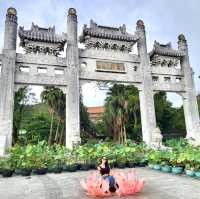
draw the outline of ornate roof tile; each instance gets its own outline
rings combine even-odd
[[[181,57],[185,55],[183,51],[177,50],[172,49],[171,44],[171,43],[164,44],[160,44],[160,43],[156,41],[155,40],[153,49],[149,54],[150,58],[152,58],[155,54],[159,55],[168,56],[177,57]]]
[[[66,43],[66,35],[62,35],[62,36],[56,34],[55,31],[55,26],[47,28],[43,28],[33,24],[33,22],[30,30],[24,30],[24,27],[19,27],[19,31],[18,32],[20,39],[20,45],[24,48],[25,48],[26,53],[40,53],[45,54],[58,56],[60,53],[60,51],[63,51],[65,43]]]
[[[84,43],[87,38],[90,37],[94,37],[104,39],[116,40],[130,42],[134,42],[138,39],[135,36],[135,35],[130,34],[126,32],[126,27],[124,24],[118,28],[106,26],[97,25],[92,19],[90,22],[90,27],[88,28],[86,24],[84,25],[82,34],[80,37],[80,42]]]
[[[47,28],[42,28],[37,25],[33,25],[35,24],[33,22],[30,30],[24,30],[24,27],[19,27],[19,29],[18,33],[21,41],[22,47],[25,39],[30,40],[38,41],[42,42],[55,43],[60,43],[64,45],[66,41],[66,38],[62,36],[56,34],[55,31],[55,26]]]

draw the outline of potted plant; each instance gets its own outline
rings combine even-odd
[[[48,170],[47,165],[47,158],[45,154],[41,154],[41,156],[36,158],[34,162],[33,169],[34,167],[34,173],[39,175],[43,175],[47,173]]]
[[[195,167],[194,163],[187,163],[185,166],[185,173],[186,175],[191,177],[195,176]]]
[[[127,157],[126,167],[127,165],[127,167],[132,168],[136,166],[136,158],[133,154],[129,154],[131,155]]]
[[[53,167],[53,172],[56,173],[61,173],[63,169],[63,163],[64,165],[62,157],[59,155],[57,155],[54,157],[55,159]]]
[[[161,158],[161,171],[166,173],[170,173],[172,170],[170,163],[170,158],[169,158],[171,154],[171,152],[169,151],[162,151]]]
[[[1,163],[2,172],[2,176],[5,177],[11,177],[13,175],[14,171],[13,163],[10,157],[8,158],[4,158]]]
[[[88,147],[79,146],[76,151],[76,153],[75,153],[77,157],[77,161],[79,165],[79,169],[82,170],[86,171],[90,169],[89,160],[90,162],[89,156],[89,152]]]
[[[196,167],[195,174],[195,178],[196,176],[199,180],[200,178],[200,167],[198,167],[197,169]]]
[[[31,174],[32,170],[32,162],[30,161],[26,161],[22,163],[21,174],[23,176],[29,176]]]
[[[153,150],[149,152],[148,157],[148,161],[151,166],[152,164],[152,168],[156,170],[160,170],[161,168],[161,152],[156,150]]]
[[[179,153],[177,151],[173,151],[170,156],[170,162],[172,166],[172,173],[177,174],[182,174],[184,169],[184,165],[181,159],[179,159]]]
[[[70,155],[66,157],[63,167],[63,171],[74,172],[78,169],[77,168],[75,157],[74,157],[71,155]]]
[[[62,172],[65,159],[66,152],[66,148],[63,146],[57,145],[55,145],[51,147],[48,153],[49,157],[48,162],[48,172],[60,173]]]
[[[0,174],[2,174],[3,170],[3,168],[4,158],[1,158],[0,156]]]
[[[120,146],[122,145],[117,145],[116,154],[116,163],[117,163],[116,167],[119,168],[125,168],[126,166],[127,158],[128,154],[126,153],[128,153],[128,149],[125,149],[127,148]]]
[[[17,144],[15,146],[10,149],[10,158],[12,159],[15,171],[15,172],[16,175],[20,175],[21,173],[21,165],[23,161],[25,154],[25,150],[26,152],[25,148]]]

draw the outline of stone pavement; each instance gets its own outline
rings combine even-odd
[[[10,178],[4,178],[0,177],[0,199],[89,199],[93,197],[87,197],[79,184],[79,179],[87,176],[90,171],[80,171],[73,173],[49,174],[42,176],[35,175],[30,177],[17,176]],[[127,199],[193,199],[200,199],[200,180],[195,179],[185,176],[180,176],[172,174],[166,174],[151,170],[147,168],[136,168],[136,172],[137,176],[141,178],[145,178],[146,183],[144,188],[142,192],[136,195],[122,198]],[[118,199],[118,196],[113,196],[112,199]],[[123,171],[127,172],[129,170],[125,168]]]

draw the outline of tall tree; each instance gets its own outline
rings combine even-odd
[[[138,93],[134,87],[132,86],[127,86],[114,84],[107,94],[105,109],[104,120],[107,125],[108,128],[112,135],[114,141],[120,143],[125,143],[127,138],[127,131],[126,131],[128,120],[129,122],[130,115],[131,113],[134,117],[134,122],[135,126],[136,126],[139,120],[136,116],[139,108],[139,102]]]
[[[19,134],[20,127],[23,113],[26,103],[27,105],[28,99],[28,88],[26,87],[22,88],[20,88],[16,93],[15,91],[14,104],[13,123],[13,141],[12,139],[13,145],[17,142],[17,138]]]
[[[48,105],[48,109],[50,114],[51,114],[51,123],[49,135],[48,142],[48,144],[52,144],[53,140],[53,127],[55,112],[57,108],[56,105],[57,107],[57,96],[58,90],[53,86],[46,86],[43,91],[42,90],[41,97],[42,101]]]

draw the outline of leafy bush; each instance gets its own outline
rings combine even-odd
[[[26,146],[15,145],[10,151],[10,156],[6,158],[0,159],[0,172],[3,168],[24,169],[43,169],[48,168],[48,170],[59,168],[63,168],[67,171],[75,171],[78,165],[83,168],[95,168],[99,164],[102,157],[105,156],[109,159],[110,164],[116,166],[116,165],[121,166],[126,164],[127,166],[134,165],[139,165],[148,161],[152,165],[159,164],[163,166],[167,165],[177,167],[175,166],[180,166],[190,170],[200,170],[200,147],[195,147],[189,144],[183,140],[177,141],[173,140],[168,142],[169,146],[174,146],[171,150],[164,151],[158,150],[154,150],[149,148],[143,143],[137,144],[133,142],[129,141],[125,145],[121,144],[117,144],[110,142],[98,143],[95,141],[89,142],[83,145],[78,146],[72,150],[70,150],[63,146],[59,145],[53,145],[49,146],[45,141],[40,142],[36,145],[29,144]]]

